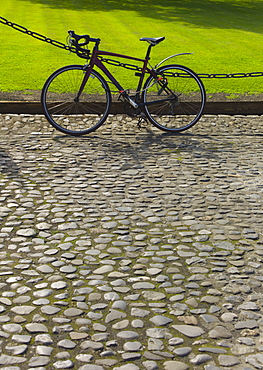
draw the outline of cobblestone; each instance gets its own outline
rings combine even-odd
[[[263,369],[262,266],[263,247],[262,228],[262,190],[263,150],[262,138],[263,120],[261,116],[204,116],[194,128],[179,135],[166,134],[150,126],[138,128],[135,120],[123,116],[113,117],[95,133],[77,138],[63,135],[53,130],[41,115],[0,115],[0,342],[1,348],[0,369],[17,370],[40,369],[112,370],[161,369],[167,370],[202,369],[207,370],[238,369]]]

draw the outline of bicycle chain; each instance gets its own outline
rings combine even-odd
[[[18,31],[28,35],[41,41],[46,42],[56,47],[72,52],[77,54],[77,50],[75,47],[69,46],[61,42],[52,39],[33,31],[31,31],[24,27],[15,23],[11,22],[4,18],[0,16],[0,23],[9,26],[14,29]],[[220,73],[208,74],[197,74],[199,78],[203,79],[204,78],[217,78],[221,79],[228,78],[235,78],[258,77],[263,77],[263,72],[252,72],[250,73],[236,73],[224,74]],[[123,67],[123,68],[140,72],[142,71],[142,68],[135,65],[123,63],[115,60],[109,59],[104,58],[100,57],[101,61],[118,67]]]

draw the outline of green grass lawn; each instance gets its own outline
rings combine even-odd
[[[171,54],[185,52],[194,52],[189,56],[180,56],[171,62],[185,65],[200,73],[230,73],[263,71],[262,45],[263,41],[263,0],[145,0],[141,2],[130,0],[122,1],[110,0],[8,0],[1,4],[0,16],[53,39],[65,42],[68,30],[73,29],[77,33],[101,38],[101,49],[137,56],[144,57],[146,44],[139,41],[139,37],[154,37],[165,36],[166,40],[154,48],[152,54],[152,65]],[[0,39],[1,47],[0,70],[1,75],[0,91],[21,91],[40,90],[52,71],[64,65],[83,63],[77,56],[16,31],[7,26],[0,24]],[[239,79],[203,79],[208,93],[221,92],[232,94],[255,94],[263,92],[263,77]],[[134,87],[133,73],[117,67],[112,68],[126,88]]]

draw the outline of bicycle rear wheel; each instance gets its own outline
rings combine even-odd
[[[170,132],[180,132],[188,129],[198,122],[202,114],[204,107],[206,98],[205,91],[202,81],[198,77],[193,71],[186,67],[178,65],[169,65],[157,69],[157,78],[150,76],[146,81],[142,97],[143,102],[145,105],[145,110],[147,117],[152,124],[162,130]]]
[[[97,72],[92,70],[79,99],[77,96],[82,82],[86,72],[84,67],[80,65],[70,65],[59,69],[52,74],[47,80],[42,90],[41,101],[43,110],[46,117],[50,124],[58,130],[66,134],[77,136],[87,134],[95,130],[102,125],[108,115],[111,102],[111,96],[109,88],[103,77]]]

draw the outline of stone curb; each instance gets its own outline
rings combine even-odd
[[[208,101],[205,107],[204,114],[223,114],[234,115],[238,114],[243,115],[259,115],[263,114],[263,102],[259,101],[250,102],[248,101],[243,101],[211,102]],[[43,114],[40,102],[14,101],[2,101],[0,104],[0,114]],[[122,103],[113,103],[110,114],[119,114],[124,113]]]

